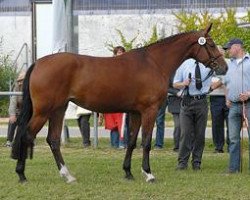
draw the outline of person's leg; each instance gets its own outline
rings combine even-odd
[[[240,170],[240,131],[242,127],[242,121],[241,108],[241,104],[239,104],[233,103],[229,110],[228,120],[229,124],[229,138],[230,142],[229,147],[229,153],[230,157],[229,162],[229,171],[233,173],[235,172],[239,172]]]
[[[180,122],[179,113],[173,113],[172,116],[173,114],[174,124],[174,130],[173,134],[174,140],[174,146],[173,150],[176,151],[180,150],[179,149],[180,133],[181,133]]]
[[[119,140],[119,148],[122,149],[126,148],[128,143],[128,133],[129,135],[128,131],[129,127],[128,129],[129,124],[128,119],[128,113],[124,113],[123,116],[124,120],[123,118],[124,123],[123,121],[124,124],[121,125],[124,126],[123,133],[123,138],[120,137]]]
[[[16,122],[12,123],[9,122],[8,126],[7,141],[12,142],[15,134],[16,126],[17,128],[17,123]]]
[[[66,123],[65,122],[63,129],[63,133],[65,138],[69,139],[69,129]]]
[[[226,121],[226,140],[227,148],[227,152],[229,152],[229,145],[230,143],[229,138],[229,134],[228,119],[229,109],[224,102],[223,112],[224,114],[224,122],[225,120],[224,124]]]
[[[156,134],[155,147],[158,148],[163,148],[164,142],[165,123],[165,115],[167,104],[167,98],[163,103],[159,111],[158,112],[156,120],[157,129]]]
[[[222,96],[211,96],[210,98],[211,108],[212,126],[212,132],[213,140],[216,152],[223,152],[223,148],[225,140],[224,131],[224,116],[223,109],[225,102],[225,98]]]
[[[194,140],[192,152],[192,165],[194,170],[200,169],[201,162],[204,148],[205,144],[205,132],[207,123],[208,113],[208,106],[206,98],[201,100],[197,101],[194,107],[195,113],[194,121],[195,125],[194,136]]]
[[[193,120],[194,122],[192,110],[191,111],[190,106],[181,106],[180,117],[180,123],[181,131],[179,147],[178,162],[177,170],[179,170],[186,169],[188,165],[188,161],[191,153],[192,148],[194,129],[194,127]]]
[[[85,115],[81,115],[78,119],[78,123],[81,133],[81,134],[83,138],[83,146],[85,147],[90,146],[91,142],[90,141],[90,125],[89,120],[91,116],[91,114],[87,114]]]
[[[119,146],[119,133],[117,128],[113,129],[112,129],[110,133],[111,139],[111,147],[118,148]]]

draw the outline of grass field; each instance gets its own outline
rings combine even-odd
[[[0,178],[0,199],[23,199],[27,200],[50,199],[77,200],[75,199],[97,199],[104,200],[109,199],[120,200],[127,199],[139,200],[143,199],[162,200],[181,200],[208,199],[223,200],[250,199],[250,176],[248,172],[248,160],[247,139],[245,139],[244,148],[244,166],[242,174],[228,175],[224,173],[227,167],[228,159],[228,154],[214,154],[211,140],[207,140],[203,160],[201,172],[193,172],[190,168],[186,171],[180,172],[175,170],[177,154],[172,151],[172,140],[166,139],[166,147],[162,150],[151,150],[151,165],[152,171],[156,178],[156,183],[146,183],[140,171],[142,154],[141,149],[135,149],[132,161],[132,170],[135,180],[131,181],[125,180],[122,168],[122,164],[125,152],[124,150],[117,150],[109,148],[109,139],[100,139],[98,149],[93,148],[83,149],[81,145],[81,138],[75,138],[71,139],[70,143],[62,147],[62,151],[66,164],[73,175],[77,178],[77,182],[70,184],[65,183],[60,176],[49,148],[44,138],[38,138],[33,160],[27,160],[26,173],[28,180],[27,184],[19,184],[17,175],[14,172],[16,161],[10,159],[10,149],[3,146],[5,139],[0,137],[0,169],[1,173]]]

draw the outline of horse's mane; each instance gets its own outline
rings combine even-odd
[[[199,31],[190,31],[188,32],[183,32],[175,34],[165,38],[160,39],[157,41],[148,45],[138,48],[133,49],[129,52],[133,51],[144,50],[156,45],[166,44],[170,42],[172,42],[179,39],[181,37],[183,37],[189,34],[193,33],[197,33]]]

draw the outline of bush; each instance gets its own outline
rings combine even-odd
[[[12,66],[11,62],[10,55],[4,55],[1,51],[0,53],[0,91],[9,91],[9,84],[11,80],[15,80],[16,76],[16,74],[15,70]],[[4,117],[8,116],[8,110],[9,100],[9,96],[0,96],[0,117]],[[2,39],[0,42],[0,46],[2,43]]]
[[[139,33],[133,38],[129,41],[127,40],[121,30],[117,29],[116,30],[117,33],[120,39],[120,45],[124,47],[126,51],[128,51],[135,48],[139,48],[140,47],[149,45],[155,42],[163,37],[163,36],[160,37],[157,31],[157,28],[155,24],[152,28],[152,32],[149,39],[144,41],[143,40],[143,44],[137,42],[136,40],[138,36],[141,33],[137,32]],[[107,47],[109,51],[113,52],[114,47],[117,46],[112,42],[106,42],[105,46]]]

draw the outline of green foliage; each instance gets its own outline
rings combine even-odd
[[[193,12],[185,12],[173,13],[176,18],[178,22],[176,26],[178,31],[182,32],[201,29],[205,27],[210,23],[213,22],[213,27],[210,33],[212,37],[217,44],[223,45],[229,40],[233,38],[239,38],[244,41],[246,50],[250,53],[250,29],[246,29],[238,27],[237,24],[243,22],[250,23],[250,11],[248,11],[246,15],[241,18],[237,19],[236,14],[236,9],[226,9],[226,13],[222,12],[217,16],[213,15],[207,11],[205,11],[200,14]]]
[[[13,67],[12,69],[10,55],[6,55],[0,52],[0,91],[9,91],[9,86],[10,80],[14,80],[16,76],[16,72],[15,71]],[[7,96],[0,96],[0,117],[3,117],[8,115],[7,109],[8,111],[9,97]],[[0,47],[2,44],[2,39],[0,42]]]
[[[140,33],[138,31],[137,35],[130,40],[128,41],[125,37],[121,30],[117,29],[116,30],[117,34],[119,35],[120,41],[119,45],[123,46],[126,50],[127,51],[128,51],[135,48],[142,46],[142,44],[137,42],[136,40],[138,37]],[[144,40],[143,42],[143,46],[146,46],[155,42],[161,38],[158,35],[157,28],[155,24],[152,29],[152,31],[151,35],[148,40]],[[110,42],[112,43],[106,43],[105,45],[107,46],[108,50],[113,51],[114,47],[118,45],[114,45],[114,43]]]
[[[134,44],[136,39],[138,36],[138,35],[133,38],[129,41],[127,40],[121,30],[117,29],[116,30],[117,34],[118,34],[120,39],[121,45],[122,46],[124,47],[126,51],[128,51],[134,48],[135,44]],[[106,43],[107,48],[112,52],[113,52],[114,47],[118,45],[114,45],[113,43]]]
[[[155,24],[152,29],[152,32],[150,37],[148,41],[144,41],[144,46],[146,46],[156,42],[160,39],[158,35],[157,28]]]

